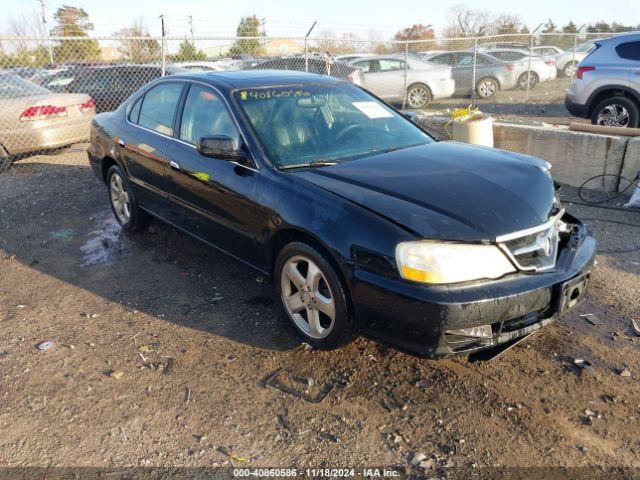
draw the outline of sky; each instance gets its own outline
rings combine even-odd
[[[51,27],[55,9],[64,4],[82,7],[88,12],[95,25],[94,36],[108,36],[119,29],[130,25],[135,18],[141,18],[151,34],[160,34],[159,15],[165,14],[168,36],[185,36],[188,31],[187,15],[193,15],[193,24],[196,35],[217,36],[233,35],[240,17],[253,14],[266,19],[266,31],[268,35],[303,36],[314,20],[319,20],[314,34],[329,31],[336,33],[351,32],[365,37],[369,30],[377,30],[388,37],[401,28],[417,23],[430,24],[439,32],[446,26],[448,8],[461,3],[472,9],[487,10],[494,14],[504,12],[516,14],[531,29],[550,18],[558,25],[562,26],[571,20],[578,25],[599,20],[629,24],[640,24],[640,0],[531,0],[524,2],[512,0],[394,0],[319,0],[315,1],[293,0],[112,0],[46,0],[47,17]],[[6,21],[20,15],[37,15],[40,9],[40,0],[0,0],[0,32],[5,32]]]

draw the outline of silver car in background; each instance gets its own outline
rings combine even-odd
[[[430,56],[426,61],[430,63],[450,66],[455,83],[455,95],[470,95],[474,89],[478,98],[485,99],[492,98],[498,91],[514,88],[516,84],[516,78],[514,74],[514,65],[508,62],[504,62],[493,57],[479,52],[476,54],[475,81],[474,86],[474,53],[469,51],[452,51]]]
[[[377,96],[388,102],[403,102],[406,93],[406,103],[409,108],[423,108],[433,100],[451,97],[455,89],[455,84],[450,67],[433,65],[411,57],[406,60],[402,55],[373,56],[351,60],[350,65],[362,70],[363,86]]]
[[[640,128],[640,33],[618,35],[608,39],[596,41],[591,52],[578,66],[575,79],[570,86],[565,99],[565,106],[570,113],[577,116],[590,119],[593,124],[620,127]]]
[[[526,89],[528,82],[531,89],[539,83],[557,78],[556,64],[555,60],[548,59],[546,60],[536,55],[531,56],[528,52],[519,51],[519,50],[496,49],[492,50],[486,50],[485,53],[503,61],[514,64],[514,68],[513,72],[516,78],[517,86],[522,89]]]
[[[0,173],[17,155],[30,152],[51,149],[88,140],[91,121],[95,113],[95,103],[89,95],[80,94],[55,93],[16,75],[0,75]]]

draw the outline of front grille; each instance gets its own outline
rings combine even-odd
[[[563,209],[556,215],[550,218],[545,224],[525,230],[501,236],[496,239],[500,247],[521,271],[542,271],[552,269],[555,265],[558,255],[561,225],[564,223],[560,220],[564,213]]]

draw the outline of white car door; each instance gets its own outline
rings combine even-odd
[[[352,63],[357,67],[362,69],[364,80],[364,87],[376,95],[385,100],[392,101],[402,99],[404,95],[404,61],[400,59],[390,58],[386,59],[371,59]]]

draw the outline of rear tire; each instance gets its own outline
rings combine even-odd
[[[4,147],[0,146],[0,174],[1,174],[8,170],[13,162],[14,158],[10,155],[8,153]]]
[[[523,72],[520,76],[518,80],[518,87],[523,90],[527,90],[527,72]],[[539,77],[536,72],[531,71],[529,77],[530,86],[528,87],[531,89],[535,87],[539,82]]]
[[[286,244],[280,252],[275,263],[275,286],[284,311],[292,326],[305,342],[318,349],[334,349],[347,343],[353,338],[354,324],[349,307],[346,290],[336,270],[326,256],[308,244],[297,242]]]
[[[152,218],[151,215],[141,209],[138,204],[126,175],[122,169],[117,165],[112,165],[107,172],[106,179],[107,191],[111,208],[116,219],[123,229],[130,232],[135,232],[144,231],[150,223]]]
[[[564,76],[567,77],[572,77],[576,72],[577,63],[572,61],[570,61],[564,66],[562,71]]]
[[[499,84],[494,78],[486,77],[479,80],[476,84],[476,93],[479,98],[483,99],[487,99],[493,97],[499,89]]]
[[[421,84],[415,84],[410,86],[407,90],[407,104],[410,108],[419,109],[426,107],[433,99],[432,93],[428,86]]]
[[[606,99],[600,102],[595,108],[591,116],[591,123],[595,125],[612,126],[621,127],[636,128],[640,127],[640,108],[637,103],[627,97],[615,96]]]

